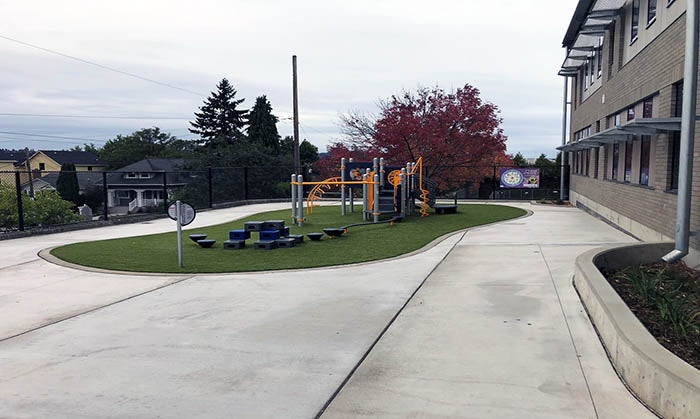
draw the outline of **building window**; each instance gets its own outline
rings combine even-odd
[[[589,83],[589,74],[590,62],[590,58],[587,58],[584,67],[584,91],[588,89]]]
[[[624,182],[631,182],[632,155],[633,151],[633,141],[627,141],[625,144],[625,151],[624,174]]]
[[[650,147],[651,137],[647,135],[643,135],[641,139],[640,166],[640,171],[639,184],[644,185],[649,185],[649,173],[650,151]]]
[[[632,4],[631,25],[631,38],[630,43],[634,43],[638,36],[639,22],[639,18],[640,0],[633,0]]]
[[[601,122],[602,121],[598,120],[596,122],[596,132],[600,132],[601,130]]]
[[[612,76],[613,67],[615,50],[615,32],[614,25],[612,25],[609,30],[608,35],[608,42],[609,46],[608,51],[609,51],[608,58],[608,79]]]
[[[93,167],[91,166],[87,166],[87,171],[92,171],[93,169]]]
[[[614,126],[618,126],[621,125],[621,113],[617,113],[619,114],[614,115],[613,120],[613,124]]]
[[[598,178],[599,172],[599,150],[600,149],[596,148],[591,150],[594,152],[592,153],[593,165],[594,165],[593,170],[593,176],[594,178]]]
[[[597,50],[593,50],[593,55],[590,61],[590,86],[591,84],[592,86],[595,81],[595,73],[596,63],[599,59],[598,57]]]
[[[630,121],[635,119],[635,109],[633,105],[632,107],[631,107],[627,109],[627,121]]]
[[[676,131],[671,134],[669,149],[670,153],[669,160],[669,174],[670,174],[668,182],[669,190],[678,190],[679,167],[680,147],[680,132]]]
[[[599,39],[599,45],[597,51],[597,78],[601,78],[602,74],[602,66],[603,46],[604,38],[602,35]]]
[[[137,173],[134,172],[130,172],[125,175],[125,178],[133,179],[138,177]]]
[[[45,169],[45,163],[39,163],[38,166],[40,171],[44,171]]]
[[[655,20],[656,16],[657,2],[657,0],[648,0],[647,17],[647,26],[651,25]]]
[[[611,178],[614,180],[618,180],[618,176],[619,156],[619,143],[614,143],[613,146],[612,167],[611,175],[612,174]]]
[[[674,84],[672,89],[673,101],[672,106],[673,112],[672,116],[677,117],[682,117],[683,95],[683,81]]]
[[[585,151],[584,149],[584,169],[583,173],[585,176],[589,176],[590,158],[590,149],[586,149]]]
[[[648,98],[643,101],[643,118],[652,118],[653,112],[653,102],[652,98]]]

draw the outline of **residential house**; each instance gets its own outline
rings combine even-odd
[[[643,240],[673,240],[675,236],[677,197],[679,181],[679,157],[685,50],[686,0],[579,0],[563,42],[567,55],[559,74],[567,78],[570,89],[570,132],[567,144],[559,148],[567,153],[571,169],[570,202],[592,212]],[[700,235],[690,239],[690,256],[685,260],[693,265],[700,263]],[[696,204],[691,211],[691,231],[700,231],[700,208]],[[692,179],[695,185],[700,185],[700,164],[695,163]],[[700,152],[696,128],[695,157]]]
[[[104,170],[106,165],[100,161],[98,157],[95,153],[84,151],[69,151],[39,150],[29,157],[30,168],[32,172],[39,172],[43,176],[47,172],[56,172],[60,171],[63,164],[69,163],[74,164],[77,172],[84,171],[100,171]]]
[[[0,184],[11,185],[15,185],[15,177],[14,173],[16,165],[26,157],[24,152],[3,150],[0,150]]]
[[[179,189],[186,184],[179,171],[183,161],[182,159],[147,158],[126,166],[108,174],[108,206],[116,212],[131,212],[150,207],[155,207],[163,204],[163,200],[167,199],[174,189]]]
[[[57,185],[60,172],[50,172],[41,177],[33,178],[31,184],[28,182],[22,185],[23,191],[28,194],[31,189],[35,192],[43,190],[56,190]],[[81,172],[76,171],[76,175],[79,187],[79,191],[81,194],[90,188],[97,188],[101,189],[103,185],[103,173],[98,171],[90,172],[85,171]]]
[[[18,151],[0,150],[0,172],[15,171],[15,166],[25,159],[25,153]]]

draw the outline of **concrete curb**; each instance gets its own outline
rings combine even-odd
[[[659,344],[636,317],[599,271],[601,267],[613,269],[631,265],[658,261],[673,248],[673,243],[643,243],[621,246],[612,246],[591,250],[579,256],[576,260],[574,284],[616,370],[633,392],[651,409],[665,418],[694,418],[700,410],[700,371],[682,360]]]

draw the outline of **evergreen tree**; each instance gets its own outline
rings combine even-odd
[[[254,106],[251,110],[248,119],[249,123],[248,132],[248,137],[251,144],[258,145],[268,148],[276,154],[280,152],[280,137],[276,125],[279,120],[278,117],[272,114],[272,108],[270,103],[264,94],[257,98]]]
[[[63,163],[61,166],[56,185],[56,189],[58,193],[63,200],[70,201],[77,205],[79,201],[79,187],[76,170],[74,164],[70,163]]]
[[[299,147],[300,161],[302,165],[311,164],[319,160],[318,148],[305,139],[300,142]],[[287,164],[293,164],[294,156],[294,141],[292,136],[287,136],[281,140],[280,145],[281,155],[285,157],[288,161]]]
[[[205,101],[199,112],[195,112],[195,121],[190,123],[192,127],[188,130],[192,133],[200,135],[201,139],[200,144],[207,146],[212,146],[212,140],[216,138],[224,138],[227,142],[233,144],[244,136],[242,131],[246,124],[247,110],[242,110],[236,109],[245,99],[235,100],[236,91],[225,77],[217,86],[217,91],[212,93]]]
[[[513,157],[513,165],[517,167],[525,167],[528,165],[526,160],[523,155],[519,152]]]

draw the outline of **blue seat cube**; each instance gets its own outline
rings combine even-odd
[[[229,240],[232,241],[237,241],[249,239],[251,236],[250,231],[249,231],[242,229],[235,229],[229,231]]]
[[[263,230],[279,230],[283,228],[286,221],[282,220],[268,220],[263,222]]]
[[[261,249],[266,250],[270,250],[275,249],[279,246],[278,245],[275,240],[262,240],[254,242],[253,248],[256,250]]]
[[[275,241],[277,244],[279,248],[285,248],[294,247],[295,243],[294,239],[290,238],[281,238]]]
[[[264,222],[262,221],[253,221],[249,222],[244,223],[244,229],[248,231],[259,231],[263,230],[263,226]]]
[[[288,226],[282,227],[284,228],[279,229],[281,238],[282,237],[288,237],[290,234],[290,230]]]
[[[229,250],[231,250],[244,249],[246,244],[245,240],[228,240],[230,241],[225,241],[223,244],[223,248]]]
[[[280,231],[278,230],[261,230],[259,234],[259,239],[262,241],[266,241],[270,240],[272,241],[276,240],[280,238]]]

